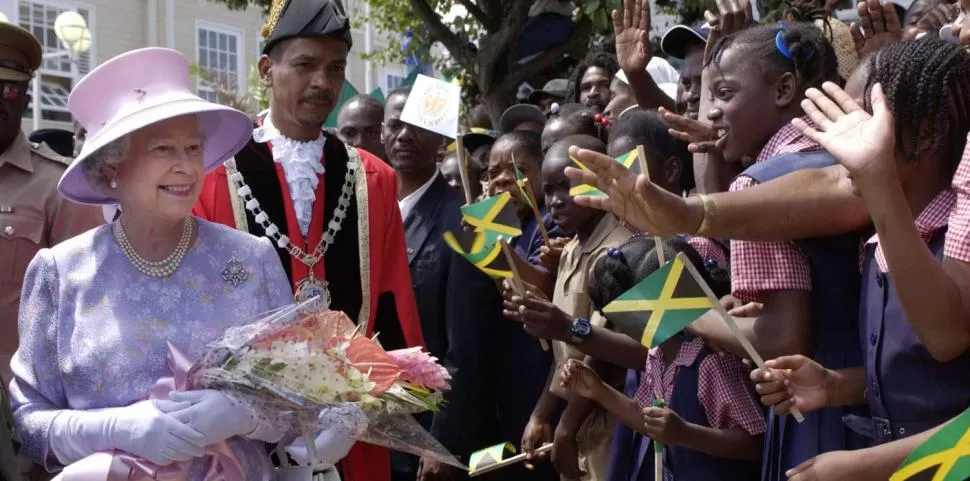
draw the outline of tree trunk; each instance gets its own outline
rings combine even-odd
[[[500,119],[504,111],[510,106],[508,100],[512,92],[493,90],[496,86],[490,85],[488,86],[479,86],[481,93],[483,104],[493,124],[493,129],[500,130]]]

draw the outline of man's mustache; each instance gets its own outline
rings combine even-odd
[[[311,94],[301,96],[301,101],[319,103],[327,103],[334,104],[334,99],[333,101],[334,96],[328,93],[322,92],[323,93]]]

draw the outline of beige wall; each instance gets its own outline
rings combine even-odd
[[[245,80],[250,67],[258,58],[259,31],[263,23],[263,15],[259,8],[249,8],[244,11],[230,11],[223,4],[205,0],[157,0],[157,42],[151,43],[149,7],[151,0],[29,0],[35,2],[69,9],[84,8],[90,12],[89,28],[92,32],[93,40],[91,62],[93,67],[102,62],[127,51],[148,46],[161,46],[174,48],[184,53],[193,62],[197,61],[197,27],[201,25],[238,34],[241,41],[240,55],[241,87],[245,87]],[[13,21],[19,18],[19,8],[21,0],[0,0],[0,11]],[[173,3],[174,21],[171,25],[171,43],[169,43],[169,25],[167,21],[166,8],[169,1]],[[69,123],[42,121],[41,128],[70,128]],[[30,132],[33,128],[33,123],[28,114],[23,123],[24,130]]]
[[[260,28],[265,21],[259,8],[251,7],[244,11],[231,11],[222,4],[206,0],[29,0],[66,9],[84,8],[90,12],[89,26],[94,40],[91,50],[91,69],[102,62],[127,51],[153,45],[171,47],[183,52],[193,62],[197,62],[197,28],[201,25],[239,34],[242,41],[240,53],[241,87],[245,87],[245,81],[250,68],[259,57]],[[386,89],[386,74],[406,75],[405,67],[401,65],[372,63],[368,80],[367,63],[360,56],[367,48],[367,26],[364,20],[364,0],[345,0],[348,12],[354,21],[353,39],[354,47],[349,60],[347,79],[362,93],[369,93],[375,88]],[[0,11],[14,22],[18,17],[20,0],[0,0]],[[152,45],[149,7],[153,2],[157,4],[156,32],[158,41]],[[371,28],[370,42],[371,50],[378,50],[386,46],[386,40]],[[72,128],[69,124],[62,122],[41,121],[41,128]],[[166,3],[173,2],[175,19],[170,28],[166,20]],[[29,132],[34,128],[29,113],[22,124],[25,131]],[[168,44],[170,33],[174,41]]]

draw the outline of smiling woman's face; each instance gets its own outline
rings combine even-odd
[[[117,180],[117,191],[122,209],[135,216],[175,221],[188,215],[198,198],[205,173],[203,139],[197,116],[180,116],[150,125],[132,133],[129,138],[129,148],[119,165],[105,167],[105,174],[109,180]]]

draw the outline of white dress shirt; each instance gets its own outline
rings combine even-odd
[[[436,170],[434,174],[429,180],[416,190],[399,201],[399,207],[402,215],[402,219],[406,219],[411,211],[426,191],[428,190],[439,174]]]

